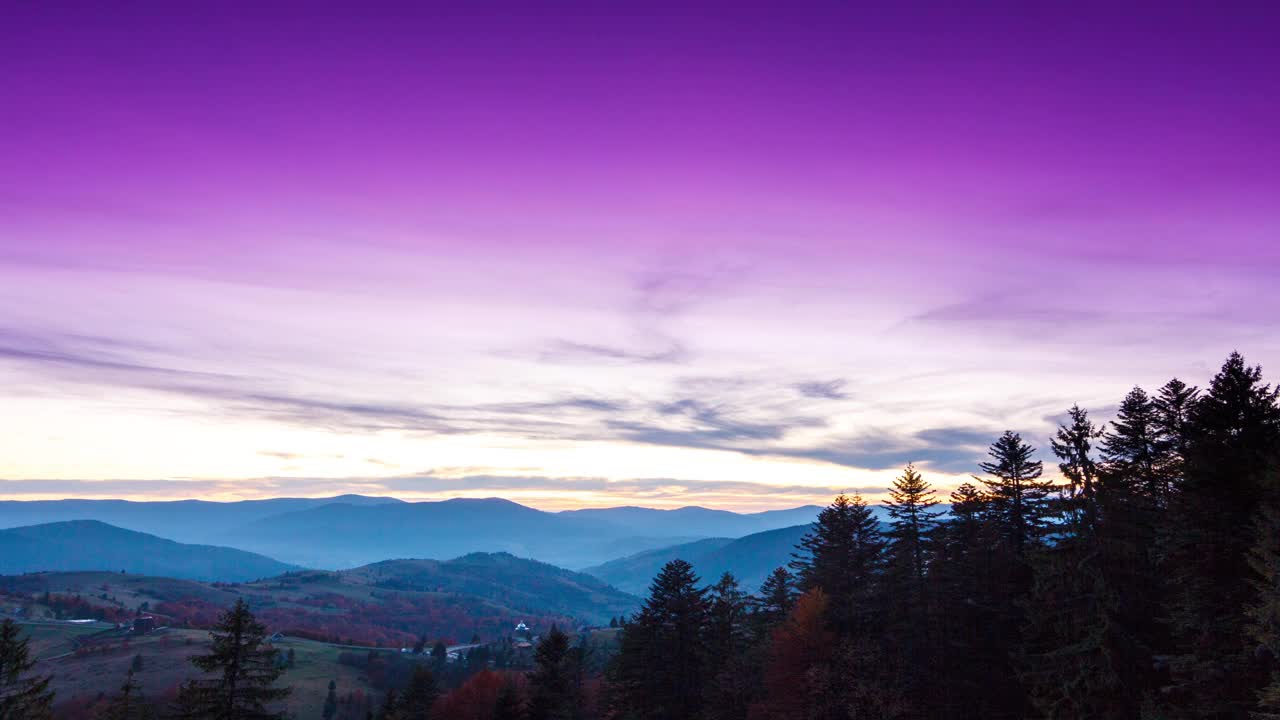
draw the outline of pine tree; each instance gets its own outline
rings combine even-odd
[[[736,578],[726,571],[717,583],[708,589],[707,637],[706,692],[703,717],[709,720],[743,720],[746,716],[753,687],[751,683],[752,672],[746,653],[748,646],[748,609],[750,604],[746,593],[742,591]]]
[[[793,575],[784,567],[778,567],[773,570],[761,586],[758,597],[754,602],[753,622],[758,637],[762,637],[785,618],[794,605],[796,598]]]
[[[417,663],[406,688],[398,703],[396,716],[397,720],[430,720],[439,694],[435,678],[431,670],[421,663]]]
[[[1097,499],[1099,467],[1092,455],[1092,443],[1103,436],[1103,430],[1090,422],[1087,411],[1075,404],[1068,412],[1069,424],[1061,425],[1051,443],[1051,449],[1060,460],[1059,469],[1068,482],[1060,490],[1062,494],[1060,513],[1066,522],[1086,525],[1085,533],[1095,539],[1098,519],[1098,504]]]
[[[527,713],[528,720],[570,720],[579,716],[581,703],[576,691],[574,657],[568,636],[554,625],[545,638],[540,641],[535,651],[535,669],[528,674],[531,695]]]
[[[1122,485],[1128,494],[1149,499],[1151,505],[1158,508],[1165,506],[1172,489],[1174,469],[1155,404],[1142,388],[1134,387],[1122,401],[1108,431],[1104,433],[1100,449],[1108,479]]]
[[[706,627],[708,607],[705,590],[698,587],[699,579],[688,561],[672,560],[666,564],[652,583],[649,596],[635,618],[626,624],[620,634],[619,650],[610,667],[611,682],[615,690],[614,710],[624,716],[632,714],[653,720],[685,720],[696,717],[702,705],[706,652]]]
[[[1187,429],[1185,478],[1171,507],[1167,566],[1171,580],[1170,617],[1175,652],[1173,660],[1174,685],[1166,694],[1176,707],[1193,714],[1233,713],[1241,716],[1254,706],[1258,670],[1252,656],[1241,651],[1246,605],[1253,600],[1254,589],[1249,582],[1248,552],[1253,543],[1249,531],[1258,508],[1277,491],[1275,477],[1267,471],[1280,450],[1280,391],[1262,382],[1261,368],[1248,366],[1238,353],[1232,353],[1192,408]]]
[[[861,497],[840,495],[826,508],[822,510],[812,528],[801,540],[791,566],[796,572],[799,588],[803,593],[821,586],[829,599],[829,611],[835,632],[843,639],[866,628],[875,618],[876,610],[870,601],[874,597],[884,561],[885,542],[879,531],[878,523]]]
[[[101,720],[152,720],[155,716],[154,708],[144,699],[140,685],[134,680],[134,672],[131,668],[127,673],[125,681],[120,690],[120,694],[110,700],[101,715]]]
[[[931,509],[938,504],[933,488],[910,463],[894,482],[890,490],[890,499],[884,503],[890,516],[889,547],[889,560],[890,574],[899,580],[898,589],[908,592],[903,599],[918,606],[923,605],[925,578],[930,539],[937,525],[937,519],[941,513]]]
[[[1068,481],[1053,541],[1033,553],[1034,582],[1022,606],[1026,617],[1017,668],[1039,713],[1050,720],[1066,720],[1083,717],[1120,720],[1139,716],[1143,669],[1150,665],[1148,651],[1127,627],[1113,583],[1119,567],[1108,552],[1105,541],[1106,523],[1112,522],[1112,514],[1103,512],[1108,489],[1124,495],[1123,487],[1107,487],[1099,483],[1099,466],[1092,455],[1092,441],[1103,434],[1077,405],[1069,411],[1069,423],[1060,427],[1052,446]]]
[[[1026,551],[1040,540],[1044,522],[1050,510],[1049,494],[1054,490],[1052,483],[1040,480],[1043,471],[1042,462],[1032,459],[1036,449],[1021,440],[1020,435],[1007,430],[989,449],[991,460],[980,464],[981,469],[993,478],[978,478],[987,488],[985,505],[988,515],[1010,547],[1016,560],[1021,561]]]
[[[53,692],[48,689],[50,678],[29,675],[35,663],[30,658],[28,640],[20,635],[20,626],[10,619],[5,619],[0,625],[0,720],[45,720],[52,717]]]
[[[1186,460],[1192,436],[1192,417],[1196,406],[1200,399],[1200,388],[1189,386],[1175,377],[1161,388],[1152,402],[1160,441],[1158,446],[1161,454],[1170,460],[1166,468],[1167,480],[1171,484],[1170,491],[1177,488],[1184,476]]]
[[[269,706],[286,698],[291,689],[272,687],[282,672],[278,662],[279,651],[264,645],[267,629],[254,618],[244,599],[238,599],[235,605],[221,616],[210,634],[211,648],[209,654],[193,656],[190,661],[201,671],[215,675],[215,679],[194,681],[183,688],[188,698],[183,702],[189,705],[196,718],[215,720],[271,720],[284,717],[283,712],[268,710]]]
[[[328,690],[322,710],[322,716],[323,720],[332,720],[336,714],[338,709],[338,700],[336,692],[336,681],[331,679],[328,685]]]
[[[938,504],[933,488],[912,465],[907,465],[902,474],[894,480],[886,506],[890,517],[889,541],[885,592],[888,598],[885,621],[896,641],[889,648],[905,671],[902,680],[907,692],[921,700],[929,691],[932,680],[934,657],[926,573],[933,553],[933,543],[940,513],[931,509]]]

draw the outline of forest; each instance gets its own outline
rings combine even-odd
[[[748,593],[732,575],[705,579],[685,560],[670,561],[654,579],[640,611],[617,622],[617,643],[605,658],[583,638],[554,629],[539,641],[528,671],[492,670],[477,662],[470,675],[445,682],[421,662],[363,712],[376,720],[481,719],[649,720],[1080,719],[1280,718],[1280,403],[1280,392],[1234,352],[1203,388],[1174,379],[1151,392],[1136,386],[1121,400],[1111,422],[1097,423],[1085,408],[1071,407],[1048,444],[1059,471],[1047,473],[1036,446],[1012,430],[995,439],[971,480],[943,497],[914,465],[905,467],[889,488],[889,523],[879,523],[862,497],[841,495],[825,508],[798,546],[790,566],[777,568],[757,593]],[[268,719],[286,716],[278,709],[288,693],[288,668],[266,642],[266,628],[242,601],[216,621],[208,654],[193,657],[193,679],[164,704],[140,698],[131,676],[96,710],[102,718]],[[0,635],[0,720],[52,718],[53,697],[31,661],[17,626],[7,620]],[[331,686],[322,720],[338,718],[339,702]]]

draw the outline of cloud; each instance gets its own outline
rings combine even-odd
[[[826,381],[814,381],[797,383],[792,387],[803,396],[808,398],[837,400],[846,399],[850,396],[844,390],[847,383],[843,378]]]
[[[546,341],[533,353],[533,357],[541,362],[546,362],[570,364],[603,362],[622,364],[679,364],[688,360],[689,354],[687,350],[681,343],[667,339],[654,350],[635,350],[616,346],[578,342],[559,338]]]

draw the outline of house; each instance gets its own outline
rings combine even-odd
[[[136,617],[132,622],[131,632],[135,635],[143,635],[153,632],[156,628],[156,621],[154,617],[148,616]]]

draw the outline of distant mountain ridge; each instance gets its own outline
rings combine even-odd
[[[756,533],[738,538],[712,538],[648,550],[586,568],[582,570],[624,591],[644,596],[652,580],[664,564],[674,559],[682,559],[691,563],[705,584],[713,584],[724,572],[732,572],[746,592],[755,592],[773,569],[791,563],[799,542],[812,526],[812,522]],[[880,519],[882,530],[887,530],[887,511],[881,506],[874,506],[871,511]]]
[[[811,521],[820,509],[814,506],[756,513],[740,513],[696,507],[667,510],[627,507],[547,512],[497,498],[407,502],[396,499],[352,495],[329,498],[284,498],[226,503],[202,501],[134,502],[114,500],[0,501],[0,527],[86,519],[189,543],[205,543],[237,548],[302,566],[325,569],[351,568],[395,557],[453,558],[476,552],[504,552],[570,568],[580,568],[651,549],[709,537],[737,537]]]
[[[403,503],[397,498],[342,495],[328,498],[279,498],[226,502],[198,500],[145,501],[74,499],[35,501],[0,501],[0,528],[79,520],[95,520],[121,528],[160,536],[181,542],[207,542],[243,524],[279,514],[337,503],[352,505]]]
[[[647,551],[586,568],[582,571],[626,592],[644,595],[653,579],[664,564],[676,558],[690,562],[705,585],[713,584],[725,572],[732,572],[746,592],[755,592],[773,568],[787,565],[791,560],[796,545],[811,526],[806,524],[762,532],[736,539],[714,538]]]
[[[226,547],[185,544],[147,534],[124,529],[94,520],[77,520],[26,526],[0,530],[0,574],[12,575],[31,572],[100,570],[206,581],[240,582],[278,575],[299,568],[258,554]]]
[[[516,557],[507,553],[473,553],[445,561],[409,559],[387,560],[343,572],[342,577],[348,581],[359,577],[380,588],[406,591],[455,593],[482,598],[513,609],[533,613],[571,616],[595,624],[606,624],[610,618],[630,614],[639,606],[641,599],[611,586],[593,576],[568,570],[545,563]]]

